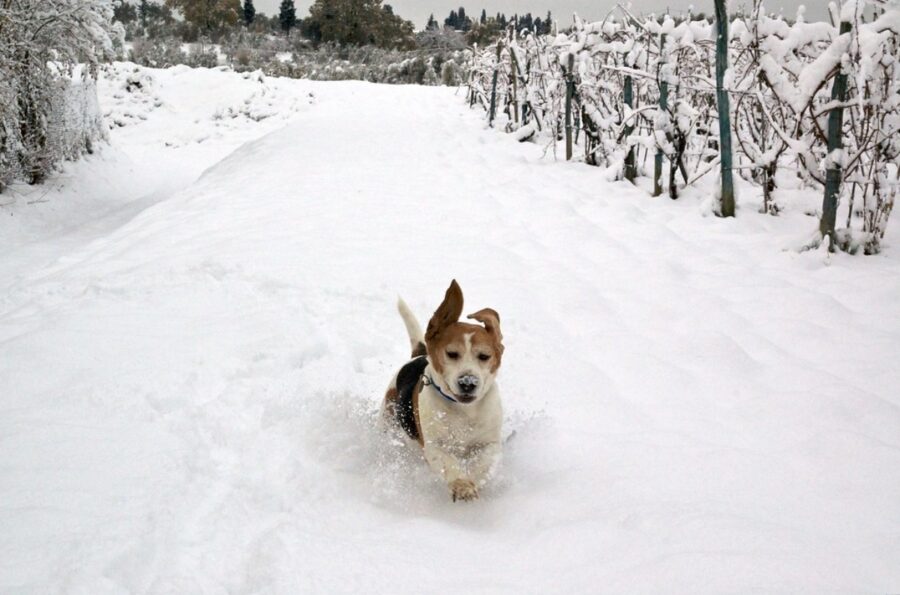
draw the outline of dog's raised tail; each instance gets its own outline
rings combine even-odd
[[[417,357],[426,355],[426,349],[424,341],[424,335],[417,319],[407,304],[402,298],[398,298],[397,308],[404,322],[409,338],[411,349],[411,357]]]

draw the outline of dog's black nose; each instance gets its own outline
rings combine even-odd
[[[477,389],[479,381],[477,377],[472,375],[463,375],[458,379],[457,383],[462,394],[471,394]]]

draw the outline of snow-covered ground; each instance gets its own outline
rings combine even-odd
[[[882,256],[855,257],[794,252],[817,224],[798,204],[778,218],[759,215],[748,196],[735,220],[703,216],[705,199],[697,189],[675,202],[609,181],[596,168],[541,159],[542,149],[487,129],[452,89],[278,80],[186,68],[155,71],[120,64],[103,79],[101,100],[113,128],[110,145],[39,188],[18,187],[0,197],[0,589],[12,593],[445,592],[898,592],[900,579],[900,234],[890,228]],[[392,444],[375,429],[375,412],[390,376],[408,354],[405,332],[393,304],[401,293],[425,321],[452,277],[460,280],[470,312],[485,306],[499,310],[507,349],[501,375],[509,438],[500,475],[476,503],[454,504],[417,455]],[[128,76],[146,81],[127,93]]]

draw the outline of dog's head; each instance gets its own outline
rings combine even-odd
[[[474,324],[458,321],[463,309],[463,294],[457,282],[453,279],[442,303],[437,309],[428,324],[425,339],[429,362],[440,377],[432,379],[441,382],[443,388],[449,389],[456,400],[462,403],[472,403],[484,396],[490,390],[499,367],[504,349],[498,313],[494,309],[486,308],[467,316],[482,324]]]

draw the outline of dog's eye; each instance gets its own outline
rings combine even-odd
[[[482,361],[487,361],[492,357],[488,354],[483,354],[483,353],[478,355],[478,359]]]
[[[447,351],[446,354],[449,359],[454,360],[458,359],[459,357],[459,353],[455,351]]]

